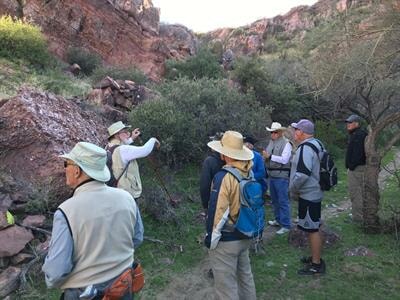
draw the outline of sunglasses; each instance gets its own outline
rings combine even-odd
[[[273,132],[270,133],[272,134],[277,134],[278,132],[277,131],[273,131]]]
[[[69,164],[70,165],[77,165],[75,164],[67,162],[69,161],[64,161],[64,168],[67,168]]]

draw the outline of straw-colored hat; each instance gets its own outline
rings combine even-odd
[[[274,132],[272,131],[286,130],[286,128],[285,127],[281,127],[283,126],[278,122],[274,122],[271,124],[271,128],[267,127],[266,128],[267,131]]]
[[[132,126],[128,125],[126,125],[121,121],[117,121],[119,122],[114,123],[110,126],[108,128],[108,132],[109,136],[108,139],[109,139],[114,135],[120,131],[126,128],[130,128]]]
[[[60,157],[71,160],[77,164],[88,176],[98,181],[105,182],[109,181],[110,177],[110,172],[106,164],[107,158],[107,154],[105,150],[91,143],[85,142],[78,142],[70,152],[59,156]]]
[[[243,160],[251,160],[254,156],[253,152],[249,149],[243,144],[243,136],[239,132],[233,131],[226,131],[220,141],[211,141],[206,145],[217,152],[222,154],[233,159],[245,161]]]

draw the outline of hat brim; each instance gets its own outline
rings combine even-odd
[[[237,149],[233,149],[225,147],[222,146],[221,141],[211,141],[206,145],[215,151],[233,159],[244,161],[245,161],[253,159],[254,155],[253,151],[249,149],[245,146],[242,147],[244,148],[239,150]]]
[[[118,130],[111,135],[108,136],[108,140],[114,136],[116,134],[122,130],[133,127],[130,125],[125,125],[124,127]]]
[[[267,131],[271,132],[278,131],[282,131],[287,129],[286,127],[274,128],[265,127]]]
[[[101,182],[107,182],[110,180],[111,176],[110,172],[106,164],[103,170],[95,170],[84,165],[75,159],[67,153],[68,154],[59,155],[60,158],[68,159],[72,161],[78,165],[89,177]]]

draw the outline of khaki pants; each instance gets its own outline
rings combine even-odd
[[[351,202],[352,202],[352,213],[353,221],[358,222],[363,222],[363,202],[365,193],[364,192],[365,177],[364,173],[365,171],[365,167],[364,165],[358,166],[352,171],[348,170],[348,190]]]
[[[216,299],[231,300],[256,300],[256,294],[254,282],[250,264],[249,251],[251,240],[241,240],[237,241],[218,242],[218,246],[214,249],[209,251],[210,261],[213,272],[216,295]]]

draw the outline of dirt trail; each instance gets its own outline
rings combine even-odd
[[[213,299],[213,281],[207,274],[209,266],[208,256],[197,265],[197,266],[183,274],[181,274],[160,293],[155,297],[156,299],[193,300]],[[323,206],[322,214],[322,218],[326,220],[336,216],[346,211],[350,212],[351,208],[351,204],[349,198],[346,197],[339,205],[333,205]],[[263,239],[263,244],[265,244],[275,236],[275,232],[279,228],[271,226],[267,226],[264,232]],[[384,169],[383,168],[379,175],[379,181],[381,188],[384,182],[391,174]],[[400,167],[400,151],[396,153],[395,161],[388,165],[390,170],[395,166]],[[154,299],[154,298],[143,295],[142,299]]]

